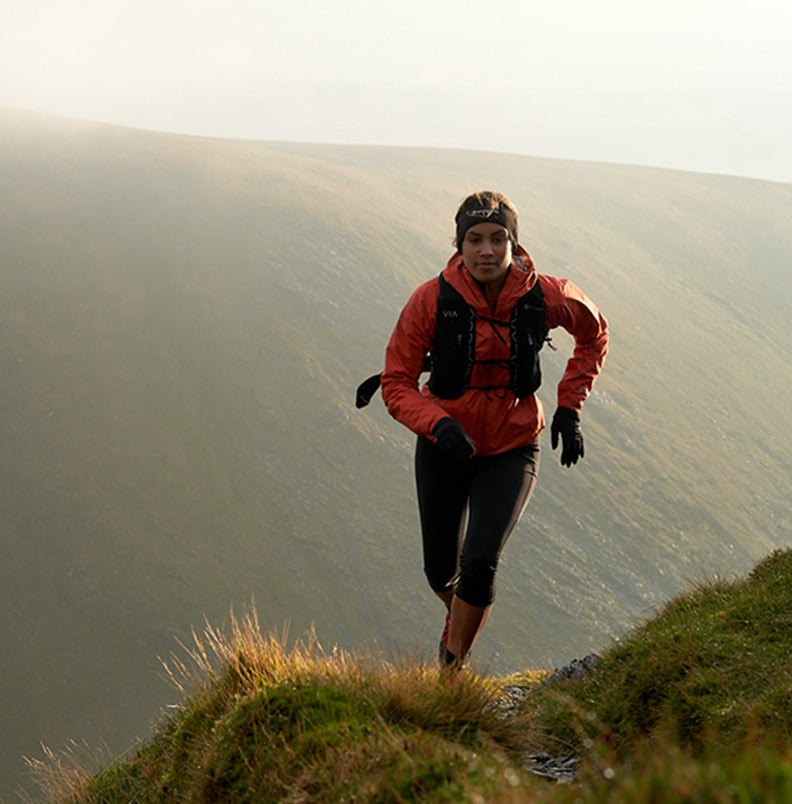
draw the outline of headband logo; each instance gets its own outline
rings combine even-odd
[[[465,213],[470,217],[474,217],[479,218],[488,219],[494,215],[497,215],[500,211],[499,207],[494,209],[486,209],[470,210]]]

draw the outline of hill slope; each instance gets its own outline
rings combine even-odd
[[[506,552],[496,608],[477,652],[497,671],[558,664],[604,644],[636,616],[703,573],[741,571],[770,548],[789,543],[789,505],[779,478],[789,477],[792,436],[782,424],[792,388],[789,336],[792,187],[743,179],[455,151],[234,142],[171,136],[6,112],[0,112],[0,327],[2,331],[0,417],[7,460],[2,463],[3,556],[0,588],[8,625],[3,634],[2,696],[13,703],[0,749],[2,778],[16,778],[20,755],[73,738],[123,748],[167,698],[156,661],[206,615],[216,622],[252,594],[265,626],[279,628],[288,619],[299,633],[314,621],[321,640],[351,647],[377,639],[387,650],[423,650],[435,642],[439,611],[423,586],[410,471],[412,436],[390,420],[378,402],[361,414],[351,406],[356,383],[379,367],[390,328],[413,285],[437,272],[450,254],[451,219],[459,199],[475,186],[494,186],[509,194],[521,210],[522,239],[542,272],[567,276],[584,288],[608,315],[614,339],[606,370],[583,414],[588,451],[583,465],[565,473],[547,448],[535,500]],[[548,354],[542,397],[550,407],[568,344],[557,335],[558,354]]]

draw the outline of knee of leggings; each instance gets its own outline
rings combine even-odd
[[[424,573],[428,583],[433,592],[440,594],[455,590],[457,583],[457,575],[455,574],[450,578],[445,574],[441,574],[424,567]]]
[[[491,605],[495,597],[495,578],[498,566],[490,560],[484,559],[473,559],[464,562],[461,567],[459,580],[456,591],[458,597],[470,605],[485,607]]]

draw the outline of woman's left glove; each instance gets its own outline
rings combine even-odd
[[[572,409],[560,406],[556,409],[551,426],[551,441],[552,449],[555,450],[558,444],[559,433],[562,440],[561,464],[568,467],[577,462],[579,458],[584,458],[584,443],[580,425],[579,413]]]

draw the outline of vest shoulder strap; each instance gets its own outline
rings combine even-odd
[[[436,396],[447,399],[460,398],[468,387],[473,365],[475,349],[475,313],[457,290],[450,285],[440,273],[439,278],[439,293],[437,305],[437,318],[432,346],[429,354],[430,374],[428,385],[431,392]]]
[[[547,338],[548,328],[546,321],[544,293],[538,275],[533,287],[517,301],[513,310],[510,325],[511,345],[510,368],[510,385],[516,397],[521,398],[534,394],[542,382],[539,353]]]

